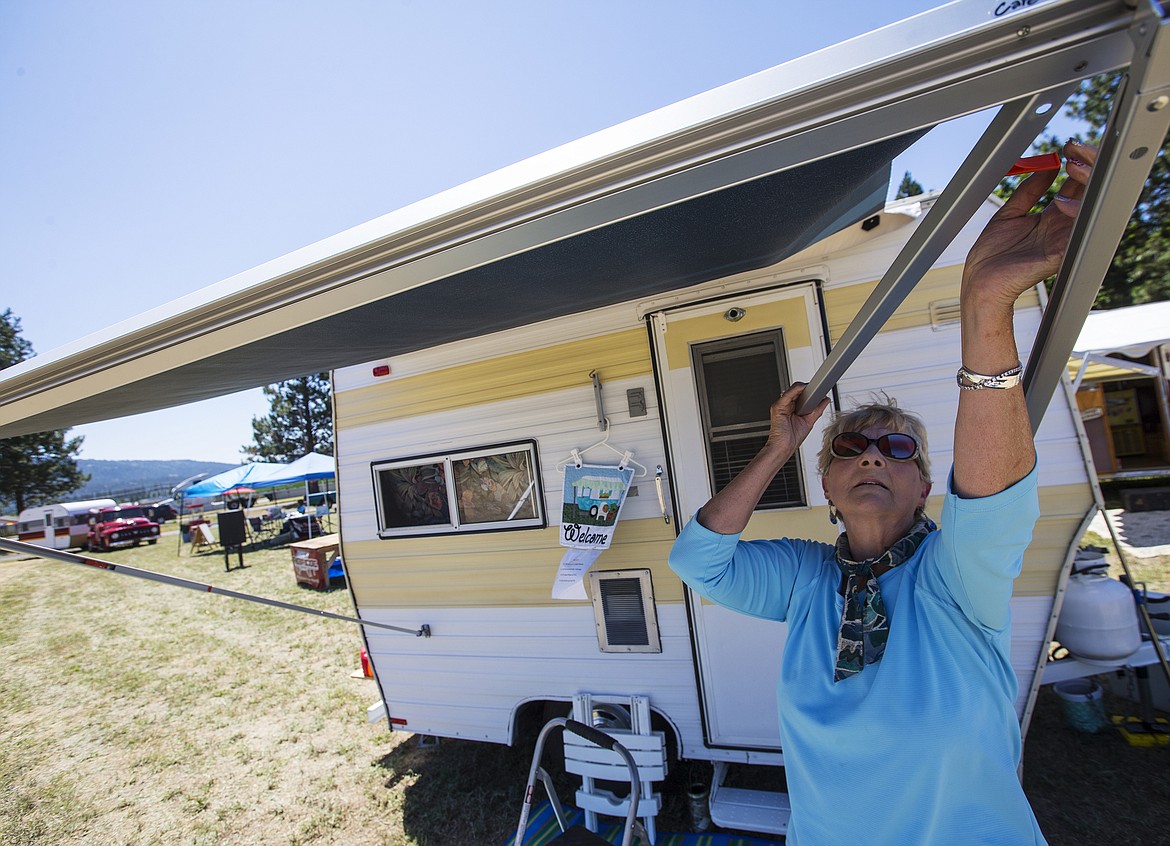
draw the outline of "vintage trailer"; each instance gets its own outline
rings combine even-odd
[[[1160,4],[1117,0],[959,0],[884,29],[760,73],[550,151],[384,216],[0,373],[0,437],[70,426],[203,399],[323,370],[334,371],[339,506],[345,567],[390,724],[423,734],[515,743],[525,723],[560,709],[657,737],[680,758],[715,762],[711,816],[728,827],[784,832],[784,797],[722,789],[728,765],[783,763],[773,699],[782,627],[734,615],[695,599],[666,567],[667,552],[681,524],[759,448],[768,404],[790,380],[808,380],[810,402],[832,393],[841,404],[884,390],[926,417],[938,489],[949,466],[958,354],[955,306],[963,256],[995,205],[987,197],[1082,80],[1103,72],[1126,72],[1064,264],[1051,289],[1021,300],[1017,322],[1028,407],[1039,446],[1042,517],[1015,588],[1013,662],[1021,683],[1017,710],[1026,729],[1076,542],[1094,507],[1085,442],[1066,379],[1069,355],[1170,122],[1170,53]],[[996,112],[939,195],[886,205],[891,162],[936,125],[986,109]],[[749,536],[833,536],[812,462],[815,436],[778,478],[748,529]],[[610,548],[564,553],[559,515],[597,509],[620,488],[626,497],[618,519],[584,533],[614,535]],[[589,493],[566,503],[561,482],[579,463],[589,468]],[[632,479],[603,468],[624,465]]]
[[[356,605],[363,619],[430,627],[431,637],[413,639],[368,629],[368,648],[391,725],[424,734],[512,743],[526,726],[588,694],[599,701],[648,699],[655,727],[664,730],[683,759],[782,764],[774,699],[785,625],[746,617],[698,600],[667,567],[667,553],[679,527],[754,454],[766,438],[769,405],[791,380],[809,381],[876,283],[876,277],[912,236],[933,198],[905,199],[775,265],[691,287],[336,370],[334,390],[343,554]],[[844,407],[884,391],[927,420],[936,494],[945,485],[957,399],[954,374],[959,364],[957,302],[962,257],[998,203],[988,199],[837,386]],[[1054,395],[1038,434],[1042,517],[1013,598],[1013,661],[1020,680],[1019,713],[1023,719],[1038,685],[1058,583],[1094,503],[1076,407],[1064,388]],[[633,488],[621,511],[612,545],[589,570],[586,599],[553,599],[560,561],[563,470],[575,453],[589,464],[634,466]],[[757,537],[798,536],[831,540],[835,535],[816,473],[816,431],[773,485],[745,535]],[[1026,356],[1041,318],[1038,292],[1022,300],[1017,315],[1018,343]],[[463,520],[474,504],[469,492],[487,487],[505,492],[490,520]],[[435,494],[446,508],[441,526],[420,508],[407,520],[408,503]],[[715,794],[714,819],[742,826]],[[535,506],[513,510],[535,481]]]
[[[19,540],[56,549],[82,548],[86,546],[89,529],[90,510],[115,506],[115,501],[107,498],[76,502],[50,504],[24,509],[18,517]]]

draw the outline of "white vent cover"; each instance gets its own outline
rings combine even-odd
[[[937,332],[960,326],[960,302],[958,298],[932,301],[928,304],[932,329]]]
[[[662,651],[658,628],[650,570],[622,570],[618,571],[593,571],[589,573],[592,601],[599,644],[602,652],[632,653],[637,652],[658,653]]]

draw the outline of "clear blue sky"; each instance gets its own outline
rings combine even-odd
[[[926,0],[842,0],[827,6],[781,2],[692,2],[688,0],[480,2],[403,0],[174,2],[0,0],[0,242],[3,258],[0,307],[12,307],[37,352],[44,352],[278,256],[490,171],[631,117],[938,5]],[[250,420],[268,408],[257,390],[191,406],[76,428],[86,438],[82,458],[240,461],[239,448],[251,440]],[[896,180],[907,167],[926,188],[943,188],[955,163],[928,151],[894,166]]]

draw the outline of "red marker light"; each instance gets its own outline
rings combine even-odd
[[[381,364],[374,367],[372,371],[375,377],[383,377],[389,375],[391,371],[390,365]]]
[[[1006,175],[1010,176],[1047,170],[1059,170],[1061,166],[1061,159],[1058,153],[1053,152],[1045,154],[1020,158]]]

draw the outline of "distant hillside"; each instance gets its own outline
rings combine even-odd
[[[214,475],[237,466],[232,464],[186,460],[101,460],[79,459],[77,463],[81,471],[92,476],[88,484],[62,499],[79,500],[106,497],[117,499],[141,499],[168,496],[171,487],[192,476],[201,473]]]

